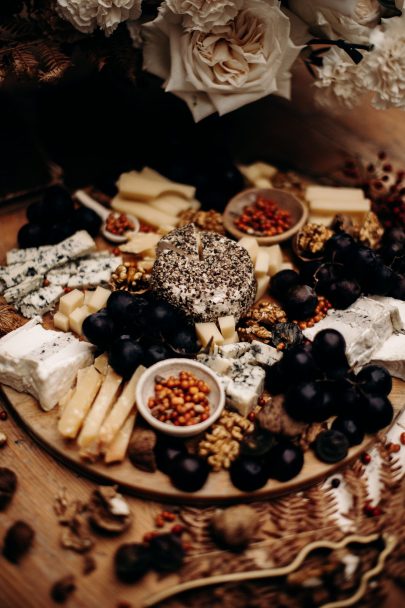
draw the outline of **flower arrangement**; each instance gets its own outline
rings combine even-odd
[[[43,82],[53,82],[84,57],[102,70],[108,63],[134,80],[140,68],[162,79],[165,90],[178,96],[186,102],[197,122],[216,111],[221,115],[271,94],[291,98],[291,67],[301,57],[314,77],[315,97],[319,104],[335,108],[340,106],[351,108],[366,95],[370,95],[374,107],[382,109],[393,107],[405,109],[405,56],[402,51],[405,40],[405,17],[402,13],[404,0],[105,0],[2,0],[0,4],[0,81],[31,77]]]

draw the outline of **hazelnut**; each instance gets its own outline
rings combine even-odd
[[[68,575],[58,581],[52,586],[51,591],[51,596],[54,602],[59,603],[64,603],[68,598],[71,593],[75,591],[76,587],[74,578],[72,575]]]
[[[17,564],[20,560],[30,548],[33,542],[35,535],[35,533],[31,526],[23,521],[17,521],[8,529],[4,538],[3,551],[3,556],[11,562]]]
[[[7,468],[0,467],[0,511],[4,510],[10,502],[16,490],[17,486],[17,477],[13,471]]]

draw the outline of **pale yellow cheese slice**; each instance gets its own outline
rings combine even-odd
[[[257,301],[261,299],[266,293],[268,289],[270,281],[270,277],[265,275],[264,275],[257,277],[257,289],[255,301]]]
[[[192,186],[170,182],[165,182],[154,179],[150,179],[141,174],[135,175],[132,173],[122,173],[118,180],[117,185],[120,194],[127,198],[139,201],[146,201],[154,199],[166,193],[177,193],[188,199],[194,198],[196,189]]]
[[[74,309],[69,316],[69,326],[72,331],[79,335],[82,335],[82,326],[85,319],[89,316],[91,311],[89,310],[88,306],[83,306]]]
[[[58,429],[61,435],[65,438],[72,439],[76,437],[89,410],[96,396],[102,381],[102,377],[93,366],[91,366],[78,371],[76,388],[71,398],[65,407],[58,424]]]
[[[101,353],[94,361],[94,366],[101,374],[106,375],[108,370],[108,354],[106,353]]]
[[[162,235],[150,232],[152,233],[138,233],[133,236],[129,241],[119,247],[121,251],[136,254],[140,254],[152,248],[154,248],[159,241]]]
[[[257,256],[259,250],[259,246],[257,240],[251,236],[247,236],[242,238],[238,241],[238,245],[246,249],[251,259],[253,264],[255,264]]]
[[[356,200],[344,200],[322,199],[310,201],[310,211],[311,215],[329,216],[333,216],[337,214],[347,214],[359,216],[363,216],[369,212],[371,208],[371,203],[369,199]]]
[[[99,437],[101,445],[108,445],[112,442],[119,430],[120,430],[135,404],[135,391],[139,380],[146,368],[141,365],[136,370],[131,378],[125,386],[120,396],[112,408],[101,427]]]
[[[268,250],[260,247],[257,255],[254,269],[256,277],[268,274],[269,270],[270,262],[270,254]]]
[[[308,201],[322,201],[326,200],[333,201],[360,201],[364,199],[364,193],[362,189],[358,188],[334,187],[315,185],[309,185],[306,190],[306,197]]]
[[[59,305],[59,311],[63,314],[68,317],[75,309],[82,306],[84,302],[84,293],[77,289],[73,289],[72,291],[64,295],[60,298]]]
[[[122,377],[117,374],[110,366],[96,398],[84,422],[82,429],[78,438],[78,444],[81,448],[85,448],[97,439],[101,427],[103,422],[111,408],[115,400],[120,386],[122,382]]]
[[[162,175],[155,170],[147,166],[145,166],[140,172],[141,175],[149,179],[159,181],[165,183],[170,183],[170,180],[166,177]]]
[[[283,261],[282,250],[278,244],[265,248],[269,255],[269,261],[268,272],[269,276],[278,273],[281,268]]]
[[[97,312],[106,306],[108,298],[111,294],[111,290],[98,286],[89,299],[87,305],[91,313]]]
[[[117,196],[112,199],[111,206],[113,209],[127,214],[133,215],[140,220],[157,228],[162,225],[172,225],[174,222],[177,226],[178,220],[171,215],[170,215],[152,207],[147,203],[130,201],[120,196]]]
[[[222,335],[225,340],[232,337],[235,332],[235,325],[236,327],[235,317],[232,315],[222,317],[218,318],[218,324]]]
[[[114,439],[105,451],[104,460],[107,464],[115,462],[121,462],[125,457],[130,439],[134,428],[137,413],[135,409],[129,416],[122,427],[119,431]]]
[[[220,345],[224,343],[224,338],[220,332],[218,328],[214,322],[200,322],[195,324],[195,328],[197,336],[202,346],[206,346],[210,342],[211,338],[215,344]]]
[[[150,205],[155,208],[171,215],[176,216],[181,212],[190,209],[191,203],[190,201],[178,196],[170,194],[165,194],[150,202]]]
[[[230,337],[225,339],[224,341],[224,345],[227,344],[231,344],[239,342],[239,337],[237,332],[235,331]]]
[[[65,315],[59,311],[54,314],[53,321],[55,329],[59,329],[65,332],[69,331],[69,318]]]

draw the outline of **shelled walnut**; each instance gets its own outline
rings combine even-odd
[[[317,224],[309,223],[301,229],[297,236],[297,247],[300,254],[304,254],[314,255],[322,253],[326,242],[328,240],[333,236],[334,232],[329,228],[321,224]]]
[[[199,455],[204,456],[208,456],[207,460],[214,471],[218,471],[222,469],[228,469],[233,461],[238,456],[240,448],[240,443],[246,433],[251,433],[255,426],[247,419],[234,412],[224,411],[219,420],[205,436],[203,440],[199,443],[198,450]]]
[[[287,317],[285,311],[277,304],[267,301],[259,302],[249,309],[245,317],[248,321],[252,321],[260,323],[264,323],[267,325],[271,325],[275,323],[283,323],[287,321]]]
[[[270,345],[272,338],[272,333],[258,323],[253,321],[247,321],[247,327],[238,328],[238,336],[241,341],[250,342],[257,340]]]
[[[384,229],[375,213],[369,212],[360,228],[359,235],[359,240],[365,245],[373,249],[375,249],[379,247],[382,237],[384,233]]]
[[[110,285],[113,291],[119,290],[128,291],[132,293],[144,293],[149,287],[149,282],[151,274],[150,271],[143,267],[141,261],[134,262],[127,262],[118,266],[111,276]]]
[[[215,232],[224,235],[225,231],[222,214],[214,210],[202,211],[187,210],[179,213],[180,221],[178,225],[180,227],[193,223],[201,230]]]

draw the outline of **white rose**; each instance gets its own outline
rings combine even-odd
[[[243,0],[165,0],[168,6],[172,12],[183,16],[183,23],[186,28],[190,30],[194,30],[209,31],[212,27],[224,25],[236,16],[242,4]]]
[[[91,33],[99,26],[108,36],[117,28],[120,23],[129,19],[138,19],[141,13],[141,0],[57,0],[57,9],[60,16],[71,23],[76,29],[83,33]]]
[[[332,48],[323,56],[323,63],[322,67],[317,69],[317,78],[314,84],[317,89],[315,95],[315,99],[318,104],[333,110],[337,110],[340,107],[352,108],[359,103],[364,91],[358,77],[358,67],[348,56],[345,52],[337,48]]]
[[[405,44],[405,13],[400,17],[383,20],[383,25],[373,31],[370,40],[375,47],[359,65],[359,76],[362,86],[374,93],[373,105],[379,109],[386,109],[392,107],[400,108],[405,110],[405,56],[404,52]]]
[[[290,21],[280,10],[278,0],[243,0],[241,9],[232,21],[225,25],[213,27],[210,32],[186,31],[181,16],[172,13],[164,4],[157,18],[144,26],[144,69],[164,79],[164,88],[183,99],[188,104],[196,122],[216,111],[221,115],[273,93],[289,98],[291,74],[290,69],[302,48],[293,44],[290,38]]]

